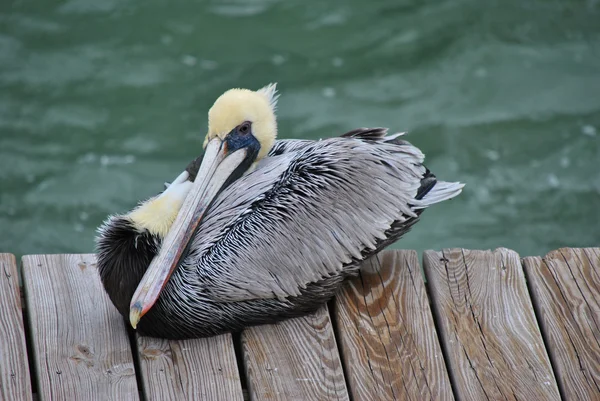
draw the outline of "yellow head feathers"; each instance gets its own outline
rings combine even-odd
[[[275,113],[278,96],[276,92],[276,84],[271,84],[257,91],[236,88],[228,90],[217,99],[208,113],[208,133],[204,142],[204,147],[213,138],[218,137],[222,139],[232,130],[239,125],[247,121],[252,123],[252,133],[259,142],[261,146],[257,159],[263,158],[272,147],[277,136],[277,125]]]

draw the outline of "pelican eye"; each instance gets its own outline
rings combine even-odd
[[[247,121],[245,122],[239,126],[238,131],[240,133],[245,135],[246,134],[250,133],[251,129],[251,123]]]

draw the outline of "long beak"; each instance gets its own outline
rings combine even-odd
[[[130,322],[134,329],[141,318],[154,305],[173,272],[178,265],[197,229],[207,208],[236,168],[243,162],[246,156],[246,149],[242,148],[228,155],[226,143],[216,138],[207,145],[204,157],[195,181],[161,247],[159,253],[155,256],[138,286],[132,298],[130,305]]]

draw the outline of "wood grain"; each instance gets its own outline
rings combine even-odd
[[[454,400],[453,394],[434,324],[419,265],[417,253],[413,251],[396,251],[388,250],[362,263],[360,276],[348,282],[340,295],[336,297],[334,313],[337,325],[338,335],[350,392],[354,400]]]
[[[26,347],[25,333],[23,324],[18,274],[14,254],[0,254],[0,401],[9,401],[32,400],[32,393]]]
[[[199,400],[230,401],[243,400],[243,396],[233,342],[230,334],[213,337],[180,341],[173,341],[147,337],[137,336],[137,345],[141,370],[141,377],[146,400]]]
[[[24,285],[40,400],[139,400],[131,348],[123,320],[111,303],[100,282],[93,255],[37,255],[23,257]]]
[[[570,249],[565,248],[551,252],[543,258],[537,257],[524,258],[524,264],[536,310],[564,399],[582,401],[600,399],[600,248]]]
[[[457,400],[560,400],[558,388],[536,320],[518,255],[513,251],[501,248],[494,251],[473,251],[457,249],[449,249],[442,252],[426,251],[424,255],[424,266],[430,289],[433,311],[438,324]]]
[[[348,400],[348,396],[336,343],[327,308],[325,305],[315,313],[308,316],[286,320],[277,324],[252,327],[244,331],[241,336],[245,368],[251,400]]]

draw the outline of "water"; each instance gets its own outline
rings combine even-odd
[[[277,80],[282,95],[279,104],[280,133],[282,138],[317,138],[337,135],[358,126],[389,126],[392,130],[410,132],[408,139],[426,152],[428,165],[440,178],[467,182],[463,196],[427,211],[419,225],[395,246],[420,250],[457,246],[484,249],[502,246],[515,249],[523,255],[540,255],[560,246],[600,246],[600,5],[598,1],[507,0],[328,2],[301,0],[207,1],[185,2],[115,0],[5,1],[0,4],[0,252],[25,253],[93,252],[95,229],[109,213],[124,212],[161,189],[163,182],[176,176],[199,151],[206,129],[206,111],[218,95],[232,86],[256,88]]]

